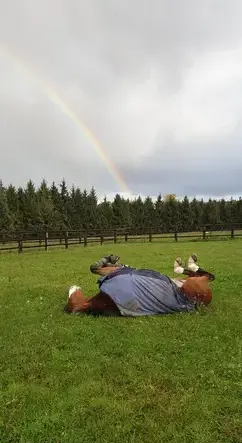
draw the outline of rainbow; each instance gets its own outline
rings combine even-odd
[[[103,148],[98,140],[94,135],[90,129],[78,117],[70,108],[67,104],[51,87],[41,80],[33,72],[25,63],[17,57],[4,46],[0,46],[0,52],[3,56],[7,57],[23,72],[31,77],[40,87],[43,92],[52,103],[58,106],[58,107],[75,125],[85,136],[101,159],[111,175],[120,188],[121,192],[123,192],[131,195],[132,194],[126,182],[120,173],[116,165],[110,158]]]

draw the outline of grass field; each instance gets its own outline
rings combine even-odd
[[[6,253],[0,256],[1,269],[0,324],[0,443],[85,443],[89,442],[110,443],[242,443],[242,248],[241,240],[223,242],[162,244],[156,243],[106,245],[83,248],[73,247],[68,250],[30,251],[22,254]],[[199,254],[201,266],[207,268],[216,274],[213,303],[209,308],[198,313],[133,319],[129,318],[109,318],[65,315],[62,311],[70,284],[81,284],[87,295],[93,295],[97,289],[96,278],[88,272],[90,263],[111,252],[119,254],[123,262],[133,266],[154,268],[172,276],[172,263],[177,254],[186,257],[192,252],[191,247]]]

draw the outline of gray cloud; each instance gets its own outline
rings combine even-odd
[[[147,194],[152,195],[154,188],[163,194],[173,193],[180,197],[186,195],[190,197],[198,196],[203,196],[207,198],[211,196],[219,197],[240,195],[241,185],[241,148],[242,132],[241,128],[237,128],[232,137],[228,137],[221,141],[215,142],[209,146],[203,142],[187,145],[179,145],[169,144],[163,151],[159,149],[140,163],[136,169],[132,168],[126,168],[123,172],[127,176],[132,188],[142,194]],[[206,157],[204,154],[205,149]]]
[[[239,127],[242,115],[242,30],[241,26],[242,4],[239,0],[170,1],[164,0],[143,1],[93,0],[42,0],[0,1],[0,45],[6,46],[14,58],[7,57],[0,51],[0,125],[1,175],[4,181],[22,185],[30,176],[38,183],[42,177],[59,182],[64,175],[69,184],[75,183],[82,187],[96,186],[100,194],[111,193],[119,190],[101,159],[81,129],[48,100],[39,85],[47,82],[62,98],[68,107],[88,126],[110,158],[116,163],[134,193],[155,195],[159,192],[174,192],[179,195],[212,195],[237,194],[242,192],[240,181],[240,166],[242,159],[240,145],[242,137]],[[34,75],[22,72],[16,64],[16,57],[33,71]]]

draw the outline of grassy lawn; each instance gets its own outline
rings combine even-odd
[[[7,443],[88,443],[167,443],[235,443],[242,441],[242,241],[237,240],[224,242],[188,243],[155,243],[106,245],[83,248],[73,247],[68,250],[30,251],[19,255],[15,253],[5,253],[0,256],[0,281],[1,287],[0,306],[0,443]],[[179,254],[186,259],[191,252],[197,252],[200,257],[200,265],[215,273],[217,278],[214,284],[214,299],[211,307],[196,314],[187,314],[133,319],[129,318],[108,318],[66,315],[62,311],[70,284],[81,284],[87,296],[94,294],[97,288],[96,277],[89,273],[89,264],[110,252],[120,254],[122,262],[139,267],[150,267],[172,276],[173,259]]]

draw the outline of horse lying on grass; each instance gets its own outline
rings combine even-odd
[[[181,258],[179,256],[174,263],[174,272],[189,277],[185,279],[177,278],[173,279],[163,274],[153,270],[147,269],[137,269],[118,263],[119,257],[112,255],[104,258],[90,266],[91,272],[100,276],[98,283],[99,289],[98,293],[94,296],[86,298],[81,288],[77,286],[72,286],[69,291],[68,301],[64,312],[78,314],[82,313],[100,315],[132,316],[132,317],[152,315],[170,314],[180,312],[190,312],[196,310],[199,305],[209,305],[212,300],[212,291],[209,285],[215,278],[215,276],[199,267],[197,263],[197,256],[194,254],[189,257],[187,267],[183,267]]]

